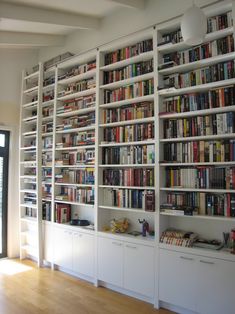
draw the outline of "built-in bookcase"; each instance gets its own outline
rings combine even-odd
[[[40,131],[42,115],[41,106],[41,95],[40,93],[42,85],[42,63],[33,68],[23,72],[22,81],[21,111],[20,128],[20,254],[21,258],[28,256],[35,258],[40,266],[42,260],[41,243],[42,198],[41,187],[41,144]]]
[[[153,28],[127,39],[111,46],[107,46],[100,49],[99,106],[99,151],[98,156],[99,166],[98,179],[99,193],[98,216],[98,231],[103,232],[110,229],[111,221],[127,218],[129,223],[128,231],[141,231],[142,227],[138,220],[145,220],[149,223],[151,231],[155,232],[155,226],[156,170],[155,124],[156,112],[154,92],[154,71]],[[154,236],[147,237],[146,239],[154,239]]]
[[[91,53],[73,58],[58,65],[57,70],[56,111],[56,119],[55,132],[56,140],[55,144],[54,177],[54,187],[55,191],[54,198],[55,205],[54,210],[54,222],[59,223],[69,223],[71,219],[85,219],[90,221],[94,229],[96,213],[95,212],[95,199],[96,195],[95,180],[95,162],[96,158],[95,154],[96,95],[96,50]]]
[[[178,22],[164,24],[158,28],[158,92],[159,114],[159,156],[160,160],[159,173],[161,179],[159,183],[160,235],[167,229],[172,228],[194,232],[201,238],[223,240],[223,232],[230,232],[234,226],[235,218],[235,210],[234,206],[235,194],[234,168],[235,160],[234,150],[235,114],[234,97],[235,93],[234,48],[234,29],[232,23],[232,6],[228,3],[208,13],[208,32],[203,43],[195,47],[188,47],[183,41],[179,28]],[[162,236],[160,246],[170,248],[168,243],[175,244],[175,240]]]

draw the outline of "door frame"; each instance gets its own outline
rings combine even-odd
[[[3,151],[3,156],[2,156],[5,160],[4,159],[3,170],[3,186],[2,211],[2,234],[1,238],[2,242],[2,251],[0,254],[0,258],[4,258],[7,257],[8,239],[8,199],[9,195],[8,194],[9,174],[9,160],[10,140],[10,131],[6,130],[2,130],[0,127],[0,134],[4,134],[5,132],[5,147],[0,147],[0,151]],[[7,167],[7,169],[4,168]]]

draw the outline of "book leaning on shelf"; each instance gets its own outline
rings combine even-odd
[[[71,219],[71,206],[70,204],[66,204],[56,203],[55,208],[55,222],[58,223],[66,223],[70,221]]]

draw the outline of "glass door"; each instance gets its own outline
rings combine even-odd
[[[8,171],[9,149],[9,132],[7,131],[1,131],[0,129],[0,258],[8,256],[7,255],[7,213],[8,193]]]

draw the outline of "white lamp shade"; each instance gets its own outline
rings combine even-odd
[[[181,23],[181,28],[182,36],[186,44],[191,45],[197,45],[202,43],[205,37],[207,30],[207,19],[205,15],[201,9],[194,5],[188,9],[183,16]]]

